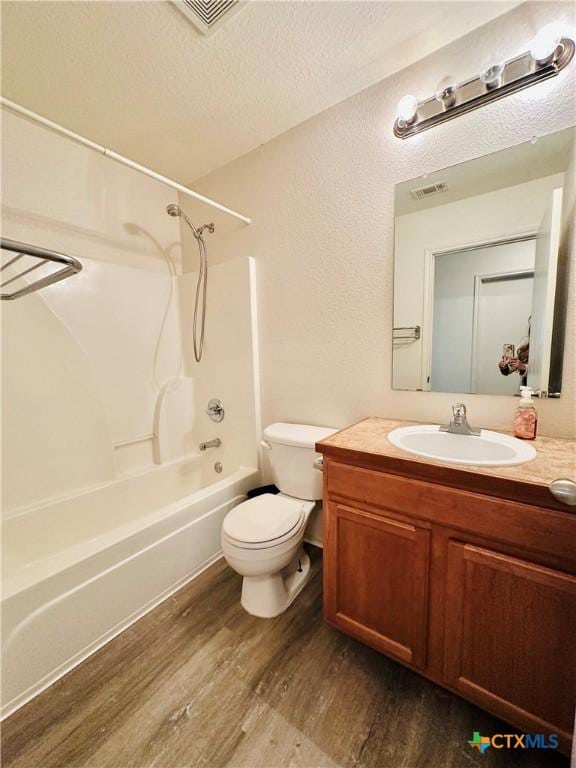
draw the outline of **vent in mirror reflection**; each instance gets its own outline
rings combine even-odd
[[[432,195],[438,194],[444,192],[448,190],[448,186],[446,182],[438,182],[422,187],[413,189],[409,192],[413,198],[417,200],[424,198],[430,197]]]

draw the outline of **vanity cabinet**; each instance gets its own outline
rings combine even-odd
[[[327,623],[369,645],[530,733],[558,733],[562,750],[568,751],[571,740],[576,700],[576,515],[565,512],[405,476],[378,468],[359,454],[340,451],[335,459],[326,448],[324,462],[324,613]]]

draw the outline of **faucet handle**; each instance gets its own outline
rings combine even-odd
[[[452,406],[452,410],[454,417],[466,417],[467,410],[465,403],[457,403]]]
[[[225,413],[224,407],[222,401],[216,398],[213,398],[209,401],[206,413],[210,418],[213,422],[220,423],[224,419]]]

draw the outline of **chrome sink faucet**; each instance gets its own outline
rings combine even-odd
[[[452,406],[453,417],[448,425],[440,427],[440,431],[447,432],[452,434],[469,435],[479,436],[481,432],[479,429],[475,429],[470,426],[467,420],[467,412],[465,404],[461,403],[458,403]]]

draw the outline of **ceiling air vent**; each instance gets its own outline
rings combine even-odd
[[[431,184],[427,186],[411,190],[410,193],[414,199],[419,200],[448,190],[448,186],[446,182],[436,182],[438,183]]]
[[[202,34],[206,35],[210,34],[223,23],[225,18],[229,18],[245,4],[239,0],[172,0],[173,4],[189,19]]]

